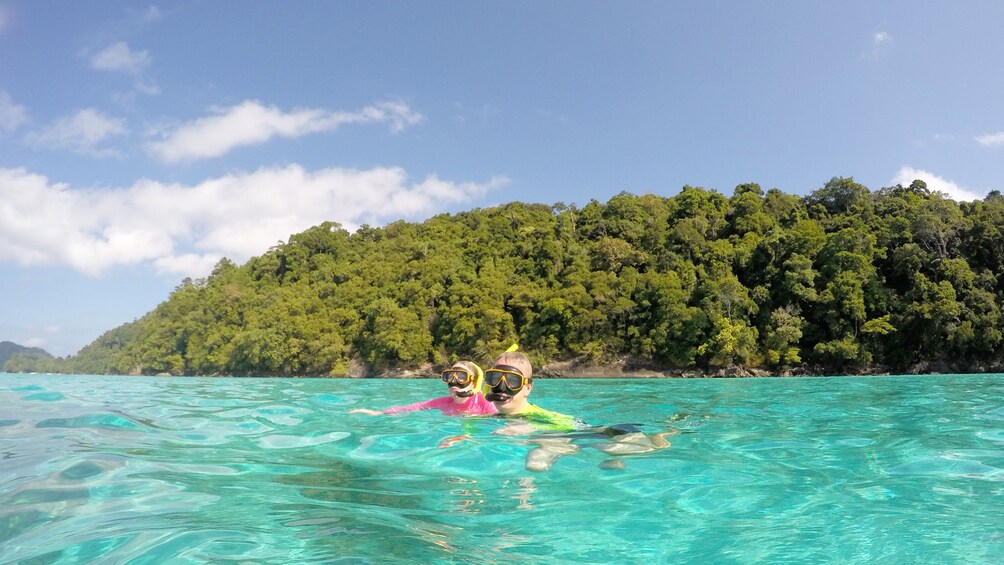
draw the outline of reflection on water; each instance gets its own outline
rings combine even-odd
[[[1004,551],[1004,380],[1002,375],[923,377],[733,380],[539,381],[533,395],[540,404],[600,426],[631,422],[638,430],[619,446],[598,434],[557,438],[565,450],[546,473],[526,471],[527,454],[556,438],[507,437],[493,433],[504,423],[492,418],[448,418],[434,412],[374,417],[347,414],[350,408],[396,405],[439,395],[438,381],[416,381],[404,390],[395,381],[210,379],[0,375],[0,563],[130,562],[135,563],[242,562],[278,563],[511,562],[914,562],[918,561],[995,562]]]

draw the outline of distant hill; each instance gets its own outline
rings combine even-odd
[[[223,258],[206,279],[186,279],[153,312],[107,332],[76,355],[56,360],[16,356],[6,363],[7,372],[51,372],[83,374],[286,376],[377,376],[470,358],[484,364],[515,341],[541,371],[552,363],[717,373],[736,367],[779,374],[849,374],[887,372],[991,372],[1004,366],[1004,196],[993,190],[982,201],[957,202],[917,181],[873,191],[849,178],[835,178],[803,197],[749,183],[737,186],[730,198],[712,189],[686,186],[674,197],[620,193],[604,204],[593,200],[584,206],[514,203],[433,217],[421,223],[395,222],[381,228],[363,226],[352,233],[330,221],[308,229],[239,266]]]
[[[23,355],[48,359],[53,359],[52,355],[43,349],[35,347],[28,347],[20,345],[7,341],[2,341],[0,344],[0,369],[2,369],[9,358],[15,355]]]

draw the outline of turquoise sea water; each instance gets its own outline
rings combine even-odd
[[[532,398],[543,407],[577,415],[591,424],[635,423],[646,433],[675,430],[670,449],[623,457],[621,469],[585,438],[580,452],[560,459],[549,472],[525,471],[526,438],[492,434],[503,425],[497,419],[451,418],[432,412],[373,417],[346,413],[356,407],[382,408],[443,395],[439,381],[153,378],[0,374],[0,563],[517,563],[811,563],[1000,563],[1004,557],[1004,375],[713,380],[537,380]]]

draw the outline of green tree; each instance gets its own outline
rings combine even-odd
[[[368,362],[379,369],[403,364],[410,365],[425,363],[432,353],[432,338],[427,329],[414,312],[401,307],[390,298],[382,298],[374,302],[366,312],[366,321],[360,339],[360,351]]]
[[[770,365],[782,367],[790,366],[801,362],[799,343],[802,336],[802,328],[805,322],[794,307],[786,307],[774,310],[771,314],[769,331],[765,337],[765,344],[767,348],[767,357]]]

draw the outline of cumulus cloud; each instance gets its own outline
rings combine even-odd
[[[386,102],[372,105],[355,112],[335,112],[319,109],[300,109],[287,112],[273,106],[266,106],[257,101],[249,100],[232,107],[214,109],[212,115],[189,122],[165,134],[162,140],[147,143],[147,149],[158,158],[167,163],[173,163],[218,157],[227,153],[237,147],[264,143],[275,137],[295,138],[314,133],[333,130],[344,124],[355,123],[388,123],[393,131],[400,131],[421,121],[423,117],[402,102]]]
[[[93,108],[88,108],[79,111],[72,116],[58,119],[39,131],[30,133],[26,137],[27,143],[40,147],[69,150],[80,153],[100,157],[116,156],[120,153],[112,149],[99,147],[103,142],[110,138],[128,133],[125,120],[108,116]]]
[[[928,171],[913,168],[908,166],[903,166],[892,181],[895,184],[907,186],[917,179],[924,181],[926,183],[929,190],[941,192],[947,194],[949,198],[958,201],[971,201],[983,199],[983,195],[963,187],[953,182]]]
[[[873,34],[873,44],[878,45],[891,42],[893,37],[887,32],[883,31],[879,31]]]
[[[8,133],[12,132],[20,126],[28,121],[28,113],[26,108],[13,102],[8,93],[4,91],[0,91],[0,134]]]
[[[401,168],[377,168],[365,170],[330,168],[310,172],[295,164],[208,179],[196,185],[167,184],[144,179],[129,187],[100,190],[79,190],[22,169],[0,169],[0,261],[12,261],[25,265],[67,265],[87,275],[96,276],[116,265],[148,264],[161,272],[194,277],[206,275],[223,255],[240,263],[296,233],[325,221],[335,221],[352,230],[364,223],[377,225],[398,219],[422,217],[449,204],[477,198],[509,181],[502,176],[485,183],[457,183],[432,176],[415,182]]]
[[[134,75],[141,73],[152,62],[148,51],[132,51],[125,42],[120,41],[111,45],[91,56],[90,61],[91,67],[97,70],[115,72],[122,72]]]
[[[979,144],[986,147],[998,146],[999,145],[1004,145],[1004,132],[996,132],[998,133],[987,134],[977,137],[976,139]]]

